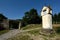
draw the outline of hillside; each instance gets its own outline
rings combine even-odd
[[[56,33],[56,31],[57,29],[54,27],[55,33],[54,34],[47,35],[47,36],[42,34],[42,35],[40,34],[41,26],[40,24],[31,24],[31,25],[28,25],[25,27],[21,29],[21,32],[14,37],[10,38],[8,40],[60,40],[60,34]],[[53,26],[54,26],[54,25]]]

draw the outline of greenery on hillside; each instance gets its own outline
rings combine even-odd
[[[49,39],[49,40],[56,40],[56,39],[59,39],[60,40],[59,36],[60,37],[60,34],[58,34],[58,32],[55,33],[47,36],[42,34],[41,36],[40,31],[42,29],[40,27],[41,25],[40,24],[37,24],[35,25],[35,24],[32,24],[26,27],[26,29],[23,28],[24,29],[24,32],[22,32],[18,34],[14,37],[8,39],[8,40],[34,40],[35,38],[37,38],[37,40],[38,40],[39,37],[41,39],[41,38],[45,40],[48,40]],[[58,28],[55,29],[55,27],[54,27],[54,30],[56,31]],[[30,28],[30,26],[33,26],[33,28]],[[29,30],[29,31],[25,31],[25,30]],[[35,29],[35,28],[38,28],[38,29]],[[31,29],[33,29],[32,31]],[[34,27],[36,27],[34,28]],[[56,24],[55,24],[56,25]],[[34,26],[33,25],[34,25]],[[37,27],[38,26],[38,27]],[[59,29],[60,30],[60,29]]]
[[[0,36],[1,35],[8,32],[10,30],[1,30],[0,32]]]
[[[60,24],[60,11],[58,14],[56,12],[53,16],[52,14],[53,19],[52,17],[53,20],[53,23],[56,24]]]
[[[9,28],[13,28],[17,29],[19,24],[19,21],[15,20],[9,20]]]
[[[31,24],[29,25],[24,26],[26,27],[20,28],[24,30],[29,29],[40,28],[43,26],[40,24]]]
[[[60,35],[60,25],[59,27],[55,27],[54,29],[58,35],[59,33]]]
[[[32,40],[30,36],[28,35],[26,34],[28,33],[22,33],[18,34],[14,37],[13,37],[6,40]]]
[[[33,30],[26,32],[32,34],[36,36],[37,35],[39,35],[40,29],[36,29],[34,30]]]

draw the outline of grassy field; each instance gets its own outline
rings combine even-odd
[[[0,32],[0,36],[1,35],[8,32],[10,30],[1,30]]]
[[[39,33],[40,29],[35,29],[37,30],[32,30],[27,32],[27,33],[35,35],[39,35]]]

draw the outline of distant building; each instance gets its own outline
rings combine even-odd
[[[2,28],[7,29],[9,29],[9,21],[7,17],[6,17],[2,14],[0,14],[0,29],[4,29]]]

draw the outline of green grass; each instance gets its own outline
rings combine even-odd
[[[28,29],[32,29],[40,27],[42,27],[42,25],[40,24],[31,24],[29,25],[28,25],[22,28],[20,28],[24,30]]]
[[[58,35],[59,33],[60,35],[60,27],[55,27],[54,29]]]
[[[40,29],[38,29],[34,30],[28,31],[29,34],[38,35],[39,35],[39,33]]]
[[[10,30],[1,30],[0,32],[0,36],[1,35],[8,32]]]
[[[8,40],[34,40],[32,39],[31,39],[29,35],[24,35],[22,34],[17,36],[7,39]]]

